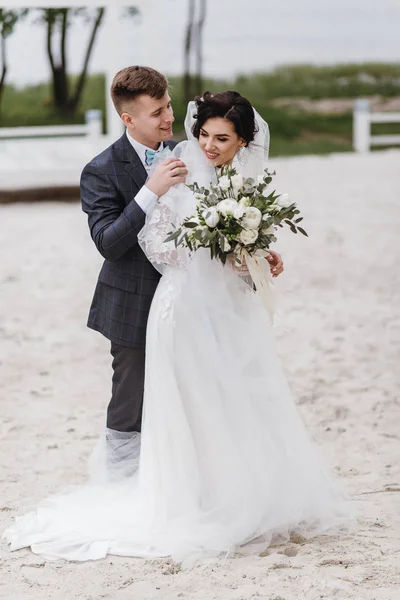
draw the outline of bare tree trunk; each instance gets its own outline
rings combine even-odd
[[[47,34],[46,43],[47,41],[46,47],[52,73],[54,73],[54,70],[55,66],[54,61],[51,44],[53,29],[53,21],[48,16],[47,23]]]
[[[8,71],[8,67],[6,49],[6,38],[13,33],[18,20],[24,18],[28,13],[30,9],[14,10],[6,10],[0,7],[0,62],[1,66],[0,83],[0,104],[4,93],[6,76]]]
[[[67,8],[62,9],[61,33],[60,48],[60,59],[62,68],[66,73],[67,69],[66,45],[66,40],[68,24],[68,16],[69,9]]]
[[[195,4],[195,0],[189,0],[189,9],[188,20],[186,29],[186,33],[184,51],[184,65],[183,88],[183,94],[184,100],[187,104],[192,98],[192,88],[190,68],[190,60],[192,45],[193,34],[194,20]]]
[[[203,78],[202,74],[203,60],[203,31],[206,15],[207,0],[200,0],[200,11],[199,18],[196,29],[196,34],[195,38],[196,42],[196,69],[195,86],[195,90],[198,95],[201,95],[203,91]]]
[[[59,26],[61,30],[60,43],[60,55],[59,62],[55,67],[54,73],[55,77],[55,85],[58,93],[55,96],[57,105],[63,114],[69,114],[69,84],[67,72],[67,59],[66,46],[69,12],[70,8],[63,8],[60,17]]]
[[[63,103],[66,109],[67,108],[69,99],[69,85],[68,76],[66,44],[69,12],[70,9],[66,8],[62,11],[61,36],[61,46],[60,50],[61,62],[61,71],[63,94]]]
[[[68,97],[68,80],[65,72],[62,66],[59,65],[55,67],[53,74],[53,82],[54,98],[56,107],[65,115],[69,114]]]
[[[62,78],[60,72],[60,66],[56,64],[53,53],[52,46],[52,40],[54,28],[56,21],[52,18],[50,12],[54,9],[45,9],[48,11],[47,18],[47,52],[52,73],[53,94],[54,102],[55,106],[60,109],[62,107],[63,103]]]
[[[5,85],[5,80],[7,72],[6,48],[5,37],[3,31],[1,29],[0,36],[0,49],[2,69],[0,81],[0,107],[1,103]]]
[[[72,113],[74,113],[78,105],[81,98],[86,80],[88,67],[90,58],[97,33],[100,26],[105,13],[105,8],[99,8],[98,12],[92,31],[88,46],[87,48],[82,70],[79,77],[73,97],[70,102],[70,109]]]
[[[56,107],[62,114],[69,115],[69,85],[67,71],[67,60],[66,45],[68,24],[69,12],[70,8],[65,8],[53,19],[50,11],[58,9],[47,9],[47,52],[52,73],[53,85],[53,93],[54,103]],[[58,26],[60,29],[60,51],[59,58],[55,60],[52,46],[52,39],[54,31]]]

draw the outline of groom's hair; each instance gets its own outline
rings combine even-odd
[[[147,95],[156,99],[161,99],[168,90],[168,82],[165,76],[150,67],[136,66],[130,66],[119,71],[114,78],[111,87],[111,94],[112,100],[117,111],[121,115],[124,110],[124,106],[126,102],[134,99],[141,95]]]
[[[207,120],[213,118],[220,117],[231,121],[234,126],[237,135],[245,141],[247,145],[254,140],[255,133],[257,132],[257,126],[255,122],[254,111],[250,102],[236,91],[227,91],[214,94],[210,92],[205,92],[202,97],[196,97],[195,101],[197,108],[196,120],[193,126],[192,131],[193,135],[198,139],[200,135],[200,131]]]

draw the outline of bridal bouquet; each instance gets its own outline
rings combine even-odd
[[[234,252],[236,264],[241,265],[245,256],[247,264],[252,256],[267,256],[270,245],[277,240],[275,233],[278,227],[288,226],[293,233],[299,232],[307,236],[306,231],[298,224],[303,220],[295,203],[291,203],[288,194],[279,194],[269,189],[275,172],[265,168],[265,174],[259,175],[257,181],[250,179],[244,180],[231,165],[217,169],[217,183],[207,188],[201,187],[196,183],[188,186],[194,193],[197,200],[196,214],[184,219],[181,225],[175,231],[170,232],[165,242],[174,241],[176,247],[183,246],[194,252],[199,248],[210,248],[211,258],[219,258],[224,265],[228,256]]]

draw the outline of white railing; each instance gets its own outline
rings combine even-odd
[[[360,99],[354,103],[353,120],[353,147],[355,151],[364,153],[369,152],[372,145],[383,145],[387,146],[400,144],[400,135],[371,135],[371,123],[400,123],[400,112],[376,113],[370,112],[369,101]]]
[[[21,127],[0,127],[0,139],[21,139],[43,137],[81,136],[89,136],[91,139],[100,137],[102,134],[102,111],[98,110],[88,110],[85,114],[85,124],[79,125],[59,125],[43,126]]]

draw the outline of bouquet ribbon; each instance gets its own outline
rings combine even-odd
[[[275,311],[275,302],[274,285],[272,281],[272,277],[270,271],[270,266],[266,258],[269,254],[267,250],[258,249],[255,253],[251,255],[245,250],[243,252],[250,275],[256,288],[256,292],[260,297],[269,314],[271,325],[273,322]]]

